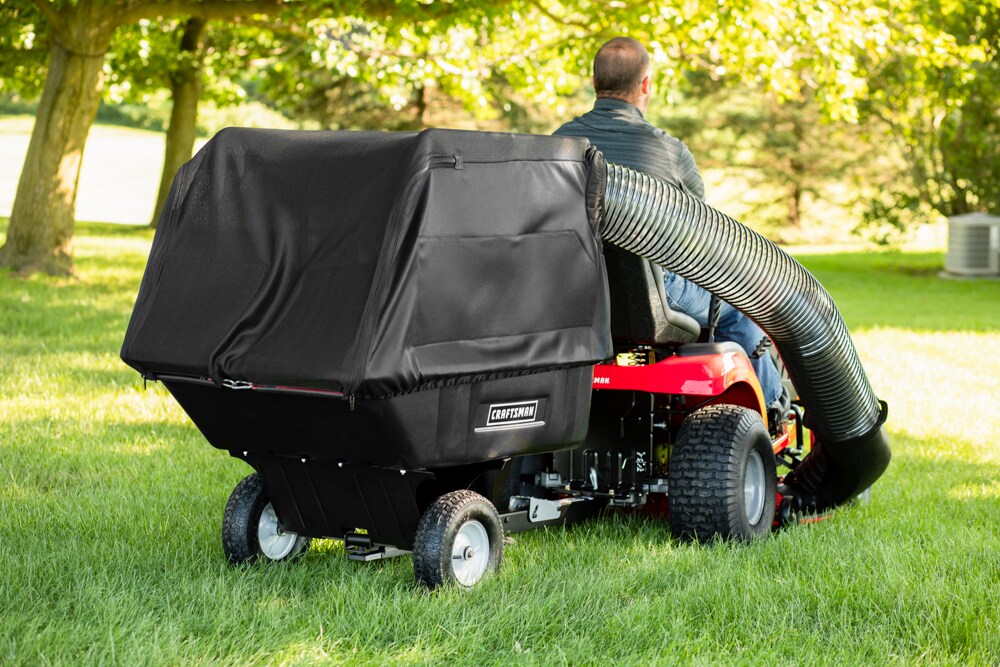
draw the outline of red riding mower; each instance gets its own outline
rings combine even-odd
[[[615,347],[613,360],[595,366],[590,424],[586,441],[577,449],[545,455],[513,459],[504,496],[498,506],[527,510],[527,515],[505,518],[506,530],[529,528],[541,518],[558,523],[576,502],[584,514],[607,507],[640,508],[667,518],[676,537],[754,539],[791,517],[792,503],[778,493],[777,463],[795,468],[803,452],[801,413],[795,406],[786,415],[768,414],[757,378],[744,350],[734,343],[697,342],[714,338],[711,331],[703,332],[695,320],[668,307],[660,267],[612,245],[604,250],[611,296],[611,328]]]
[[[342,538],[349,558],[365,561],[412,552],[416,579],[431,588],[450,581],[469,588],[502,562],[503,534],[592,516],[609,507],[638,508],[667,517],[677,537],[754,539],[801,512],[823,511],[856,497],[882,474],[890,457],[882,426],[887,412],[869,385],[842,321],[826,291],[795,261],[744,226],[648,176],[608,163],[582,139],[434,130],[417,133],[288,132],[230,129],[217,134],[177,175],[157,233],[121,354],[146,379],[162,381],[212,445],[245,461],[257,471],[238,484],[223,513],[222,542],[228,561],[285,560],[303,553],[312,538]],[[748,358],[735,344],[702,342],[696,322],[667,308],[659,265],[700,284],[754,318],[775,342],[802,405],[770,420]],[[813,431],[810,452],[803,457],[803,424]],[[779,463],[791,471],[779,479]]]

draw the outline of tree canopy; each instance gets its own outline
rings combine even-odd
[[[677,95],[714,100],[690,128],[694,142],[698,131],[738,121],[735,144],[753,152],[759,173],[786,188],[789,221],[795,219],[796,198],[814,188],[822,163],[835,174],[862,178],[843,151],[867,136],[871,145],[892,140],[904,169],[888,169],[879,161],[868,219],[904,226],[907,211],[933,210],[946,215],[977,209],[1000,211],[998,115],[1000,10],[997,3],[904,0],[732,3],[531,0],[452,2],[413,0],[366,2],[283,0],[0,0],[0,49],[11,56],[0,61],[0,94],[42,95],[0,264],[24,271],[70,271],[75,194],[81,155],[101,95],[120,101],[142,99],[158,88],[172,90],[178,148],[165,159],[165,181],[189,150],[199,98],[233,101],[249,93],[301,121],[324,127],[415,128],[467,118],[475,126],[545,132],[580,106],[595,48],[613,35],[630,34],[650,46],[658,89],[668,103]],[[751,105],[741,111],[727,100]],[[854,150],[853,158],[877,159]]]
[[[1000,41],[1000,4],[995,2],[971,3],[953,0],[930,3],[912,1],[893,4],[885,19],[885,40],[879,52],[863,55],[869,93],[859,106],[862,112],[887,126],[900,147],[911,172],[910,184],[898,183],[891,196],[897,203],[916,199],[944,215],[955,215],[979,209],[1000,213],[1000,62],[996,59]]]

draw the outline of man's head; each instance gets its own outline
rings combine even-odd
[[[632,103],[645,113],[651,90],[651,72],[649,56],[644,46],[636,40],[628,37],[618,37],[610,40],[601,47],[595,57],[593,67],[593,83],[597,96],[619,99]]]

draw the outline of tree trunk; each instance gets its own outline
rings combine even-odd
[[[801,227],[801,217],[802,189],[798,181],[794,181],[788,185],[787,200],[788,209],[787,216],[787,223],[792,227],[797,229]]]
[[[85,143],[99,105],[103,80],[103,53],[110,43],[111,31],[95,31],[88,40],[74,40],[71,47],[63,46],[58,39],[54,40],[45,87],[40,101],[32,134],[19,181],[5,244],[0,250],[0,264],[25,274],[38,271],[58,275],[72,274],[72,243],[77,188]]]
[[[191,158],[196,135],[198,107],[203,88],[201,36],[207,21],[201,18],[190,18],[185,26],[180,45],[180,65],[172,80],[172,112],[166,135],[165,156],[156,204],[150,226],[155,228],[162,212],[175,175],[181,166]]]
[[[100,101],[103,79],[104,55],[111,41],[115,25],[108,7],[98,0],[81,0],[57,13],[49,3],[35,2],[48,22],[52,37],[52,47],[46,81],[18,185],[5,244],[0,250],[0,264],[23,274],[39,271],[56,275],[72,275],[72,242],[77,188],[86,140]]]
[[[106,0],[79,0],[75,3],[60,3],[58,11],[49,0],[32,0],[49,25],[53,44],[46,82],[18,186],[5,244],[0,250],[0,267],[10,267],[21,273],[42,272],[65,275],[72,273],[72,244],[77,188],[85,143],[99,105],[103,83],[104,56],[117,26],[144,18],[154,18],[161,15],[196,14],[203,18],[223,18],[271,11],[281,4],[281,0],[247,0],[239,2],[198,2],[183,0],[164,2],[149,0],[111,3]]]
[[[795,139],[794,150],[789,165],[792,180],[789,184],[788,197],[788,222],[792,227],[797,229],[801,227],[802,202],[803,194],[802,186],[808,177],[804,157],[808,152],[808,146],[806,140],[807,131],[805,114],[807,105],[803,100],[792,107],[791,120],[793,127],[793,135]],[[808,91],[804,91],[804,95],[809,95]]]

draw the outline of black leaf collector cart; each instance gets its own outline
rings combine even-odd
[[[291,559],[307,550],[311,538],[342,538],[351,559],[370,560],[412,552],[417,581],[471,587],[501,564],[504,533],[592,516],[608,507],[639,508],[666,517],[678,537],[753,539],[803,510],[824,509],[857,495],[884,469],[889,453],[861,456],[862,466],[831,445],[824,456],[804,456],[801,406],[770,418],[745,353],[733,345],[712,343],[693,321],[668,309],[657,264],[602,242],[609,172],[600,154],[579,139],[439,130],[411,133],[270,131],[231,128],[220,132],[178,173],[161,219],[122,349],[122,358],[145,378],[163,383],[211,444],[247,462],[255,471],[234,489],[223,515],[223,547],[230,562]],[[783,479],[775,473],[779,462],[793,468]]]

